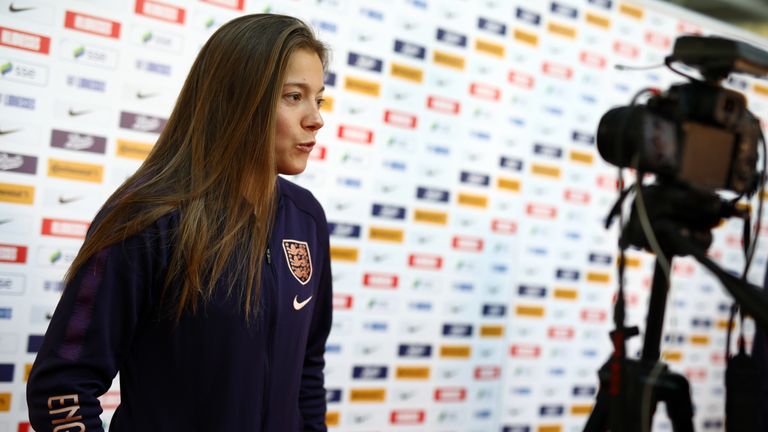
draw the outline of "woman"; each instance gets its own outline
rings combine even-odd
[[[116,373],[120,373],[121,403],[111,420],[111,431],[274,431],[325,430],[324,348],[331,324],[331,279],[327,224],[321,207],[309,192],[277,176],[302,173],[323,122],[320,116],[326,50],[302,21],[286,16],[261,14],[240,17],[219,28],[198,54],[165,129],[144,164],[108,200],[90,227],[88,236],[65,279],[66,287],[29,377],[27,395],[31,424],[36,431],[102,431],[98,396],[108,390]]]

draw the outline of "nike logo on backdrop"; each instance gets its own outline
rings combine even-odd
[[[61,204],[68,204],[82,199],[82,197],[68,197],[60,196],[57,201]]]
[[[12,3],[11,3],[8,8],[10,12],[14,13],[21,12],[22,12],[35,9],[35,7],[17,7]]]
[[[92,112],[91,110],[75,110],[72,108],[71,107],[68,111],[68,115],[74,117],[83,115],[88,114]]]
[[[0,136],[15,133],[20,131],[22,129],[7,129],[3,130],[0,130]]]
[[[298,301],[298,296],[295,296],[293,302],[293,306],[296,311],[301,310],[305,305],[309,303],[309,302],[312,298],[312,296],[308,297],[308,298],[301,302]]]

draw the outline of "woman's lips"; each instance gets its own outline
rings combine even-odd
[[[313,147],[315,146],[315,142],[308,142],[306,143],[302,143],[297,146],[300,150],[308,153],[312,151]]]

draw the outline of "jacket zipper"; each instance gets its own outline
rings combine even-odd
[[[262,430],[266,431],[268,423],[268,404],[271,397],[270,393],[271,375],[271,364],[274,323],[276,319],[277,309],[279,302],[276,289],[274,289],[275,300],[274,298],[275,310],[268,311],[269,321],[266,330],[266,362],[265,366],[266,370],[264,387],[263,402],[263,407]],[[277,278],[274,271],[274,265],[272,267],[271,250],[268,244],[265,255],[267,263],[268,273],[270,277],[267,281],[268,285],[262,287],[262,297],[266,289],[269,289],[270,284],[274,287],[277,283]]]

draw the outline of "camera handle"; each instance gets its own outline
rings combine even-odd
[[[658,361],[660,353],[660,344],[669,283],[657,260],[654,271],[646,331],[641,359],[629,359],[624,355],[616,356],[615,352],[599,371],[600,385],[595,405],[584,428],[584,432],[601,432],[609,430],[613,432],[647,432],[642,429],[644,417],[648,421],[647,425],[649,429],[658,401],[666,402],[668,415],[675,432],[693,432],[693,412],[688,382],[684,376],[669,371],[667,365]],[[620,329],[629,338],[637,335],[639,330],[635,327]],[[618,329],[611,333],[612,339],[616,336]]]

